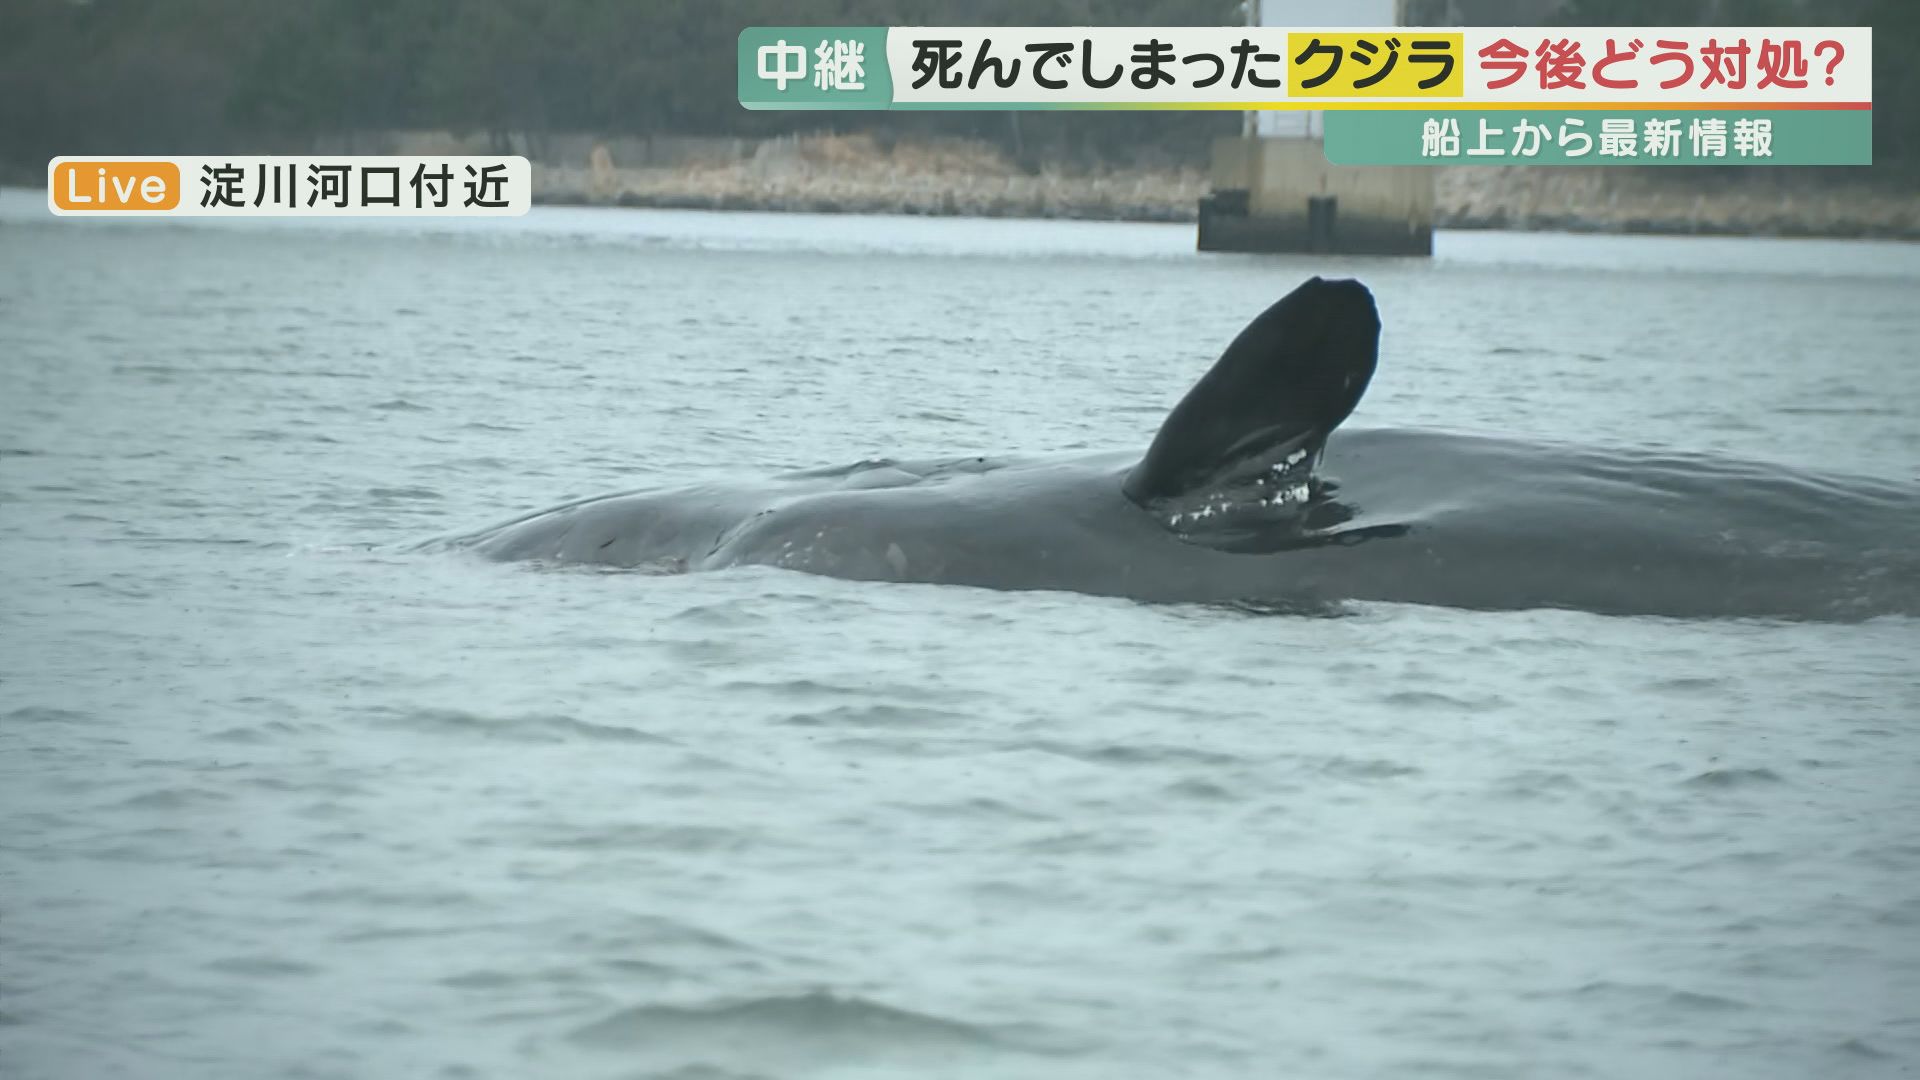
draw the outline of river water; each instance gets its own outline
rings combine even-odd
[[[51,220],[37,192],[5,192],[0,211],[0,1073],[12,1078],[503,1077],[1830,1077],[1904,1075],[1920,1060],[1920,628],[1908,617],[1849,624],[1683,621],[1358,604],[1341,617],[1286,616],[1051,594],[843,582],[765,569],[670,577],[499,564],[402,546],[587,493],[860,460],[1144,447],[1163,414],[1248,318],[1311,273],[1357,275],[1376,291],[1385,325],[1380,372],[1352,422],[1702,451],[1911,480],[1920,457],[1920,247],[1800,241],[1442,234],[1432,261],[1196,256],[1189,227],[544,209],[508,222],[158,224]]]

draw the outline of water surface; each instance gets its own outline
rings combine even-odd
[[[763,569],[665,578],[393,553],[397,545],[599,491],[892,457],[1144,447],[1162,416],[1248,318],[1311,273],[1361,275],[1385,319],[1380,372],[1353,422],[1693,450],[1911,480],[1920,457],[1920,247],[1847,243],[1442,233],[1433,261],[1196,256],[1189,227],[549,209],[509,222],[164,224],[49,220],[36,193],[6,192],[0,202],[0,1064],[7,1077],[368,1077],[1777,1077],[1902,1075],[1920,1056],[1920,690],[1912,619],[1840,625],[1658,620],[1360,604],[1338,619],[822,579]]]

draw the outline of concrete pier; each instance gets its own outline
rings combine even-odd
[[[1217,140],[1212,147],[1210,191],[1199,203],[1198,249],[1208,251],[1407,255],[1431,256],[1435,198],[1434,172],[1421,168],[1331,166],[1323,155],[1324,113],[1316,109],[1247,112],[1244,136]],[[1250,25],[1294,30],[1325,26],[1405,26],[1406,0],[1246,0]]]
[[[1210,193],[1199,201],[1198,249],[1206,251],[1283,252],[1395,255],[1431,255],[1435,198],[1433,171],[1420,168],[1335,166],[1326,161],[1319,138],[1251,135],[1217,139],[1212,148]]]

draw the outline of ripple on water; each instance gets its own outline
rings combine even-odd
[[[585,721],[566,714],[536,714],[492,716],[455,709],[394,709],[382,707],[368,710],[373,724],[386,729],[412,731],[431,735],[497,741],[532,743],[598,742],[640,745],[674,745],[674,740],[639,729]]]
[[[147,791],[126,798],[114,804],[113,809],[145,811],[177,811],[201,808],[217,807],[230,802],[232,798],[228,793],[205,787],[167,787]]]
[[[757,1071],[771,1068],[777,1076],[830,1065],[837,1070],[884,1068],[923,1068],[967,1062],[976,1068],[986,1064],[990,1055],[1055,1056],[1072,1051],[1065,1043],[1037,1029],[985,1025],[889,1006],[865,998],[815,991],[683,1004],[645,1004],[622,1009],[573,1030],[567,1038],[577,1045],[620,1054],[631,1064],[647,1068],[697,1068]]]
[[[1244,759],[1234,754],[1166,744],[1138,743],[1096,745],[1083,745],[1051,740],[1037,740],[1008,744],[1007,750],[1031,750],[1096,765],[1139,767],[1170,765],[1222,768],[1243,764]]]
[[[284,979],[309,977],[322,973],[325,969],[320,966],[280,956],[246,955],[223,958],[205,964],[206,970],[253,979]]]
[[[792,714],[776,722],[799,727],[842,728],[900,728],[911,729],[948,727],[967,722],[971,717],[954,711],[929,707],[882,703],[867,705],[845,705],[809,712]]]
[[[1361,758],[1335,755],[1320,762],[1316,770],[1324,775],[1346,779],[1363,781],[1395,779],[1420,775],[1422,771],[1419,767],[1382,758]]]
[[[258,723],[224,728],[210,733],[205,737],[213,741],[241,745],[262,745],[295,741],[309,737],[324,729],[321,725],[305,724],[279,720],[271,720]]]
[[[1629,983],[1603,980],[1584,984],[1575,991],[1576,995],[1602,1002],[1608,1007],[1619,1007],[1632,1014],[1665,1012],[1669,1010],[1687,1013],[1718,1013],[1749,1010],[1753,1007],[1749,1003],[1727,996],[1658,984]]]
[[[93,722],[94,718],[86,713],[68,709],[43,706],[26,706],[14,709],[4,715],[3,720],[9,726],[16,724],[84,724]]]
[[[548,826],[517,830],[514,840],[527,842],[540,850],[576,851],[608,853],[625,851],[670,852],[693,854],[736,853],[760,845],[766,839],[763,834],[727,827],[694,823],[648,824],[621,822],[566,829]]]
[[[439,500],[444,497],[439,491],[429,488],[414,486],[393,488],[377,487],[368,489],[366,494],[375,506],[426,500]]]
[[[940,802],[910,802],[897,804],[899,809],[913,816],[984,823],[1028,823],[1047,822],[1055,820],[1053,815],[1029,809],[998,799],[982,797]]]
[[[1691,777],[1683,783],[1690,787],[1709,789],[1744,789],[1785,783],[1784,777],[1770,768],[1758,767],[1754,768],[1725,768],[1708,770]]]

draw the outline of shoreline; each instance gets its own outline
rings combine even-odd
[[[609,137],[581,134],[494,138],[402,130],[317,139],[303,151],[314,155],[385,154],[424,156],[514,152],[530,158],[535,205],[830,214],[849,213],[1016,219],[1194,223],[1210,184],[1206,170],[1165,160],[1140,165],[1076,161],[1014,161],[996,144],[965,138],[880,139],[868,134],[816,134],[757,139],[691,136]],[[1845,170],[1755,166],[1737,168],[1452,166],[1434,166],[1436,230],[1547,231],[1627,235],[1734,236],[1920,241],[1920,167],[1874,166]],[[37,188],[45,172],[16,163],[0,171],[4,179]]]
[[[763,140],[673,144],[665,153],[652,141],[589,141],[548,146],[534,166],[536,203],[687,209],[1196,223],[1199,200],[1211,189],[1206,171],[1191,167],[1016,165],[994,144],[958,138],[883,143],[867,135],[812,135]],[[1436,166],[1434,227],[1444,229],[1920,240],[1920,182],[1877,169],[1854,175],[1800,169],[1692,170],[1608,167]]]
[[[1197,224],[1197,213],[1158,206],[1117,214],[1072,206],[1024,208],[951,206],[929,207],[888,200],[843,199],[824,194],[751,196],[689,192],[666,194],[626,194],[610,199],[567,193],[536,193],[533,206],[740,213],[839,214],[1164,224]],[[1449,231],[1547,232],[1633,236],[1696,236],[1920,242],[1920,226],[1871,222],[1822,224],[1793,221],[1720,221],[1700,218],[1639,216],[1629,212],[1614,218],[1574,212],[1531,211],[1519,214],[1497,207],[1489,211],[1462,210],[1437,214],[1434,229]]]
[[[1001,220],[1064,221],[1151,224],[1193,224],[1194,216],[1120,216],[1092,213],[1000,213],[970,209],[941,209],[901,208],[817,199],[739,199],[728,196],[693,196],[631,197],[611,201],[567,195],[536,194],[531,202],[535,208],[578,208],[612,210],[678,210],[704,213],[858,215]],[[1773,231],[1686,221],[1634,220],[1603,222],[1588,218],[1535,214],[1517,222],[1499,211],[1484,217],[1462,216],[1436,223],[1435,231],[1468,232],[1560,233],[1577,235],[1739,237],[1762,239],[1814,239],[1911,243],[1920,242],[1920,231],[1903,233],[1815,231],[1786,227]],[[8,179],[0,184],[0,191],[45,204],[45,187]]]
[[[1210,184],[1200,169],[1019,170],[989,151],[956,161],[900,160],[902,148],[880,153],[857,137],[769,141],[744,161],[617,167],[600,145],[587,165],[535,165],[535,204],[800,213],[903,213],[909,215],[1193,223]],[[1920,198],[1879,177],[1847,177],[1802,171],[1704,177],[1616,167],[1450,167],[1434,174],[1434,229],[1722,236],[1817,236],[1842,240],[1920,240]]]
[[[1920,185],[1904,188],[1884,170],[1843,176],[1788,167],[1692,176],[1677,169],[1617,167],[1490,167],[1443,167],[1436,183],[1436,228],[1537,230],[1634,235],[1691,235],[1920,241]]]
[[[1192,223],[1210,186],[1204,171],[1191,168],[1019,169],[988,145],[959,141],[881,147],[863,135],[767,140],[730,159],[618,166],[605,143],[595,143],[582,164],[535,164],[534,199],[537,204],[644,208]],[[1435,168],[1435,229],[1901,240],[1920,241],[1920,196],[1878,173],[1857,177],[1786,169],[1702,176],[1655,168],[1448,166]]]

